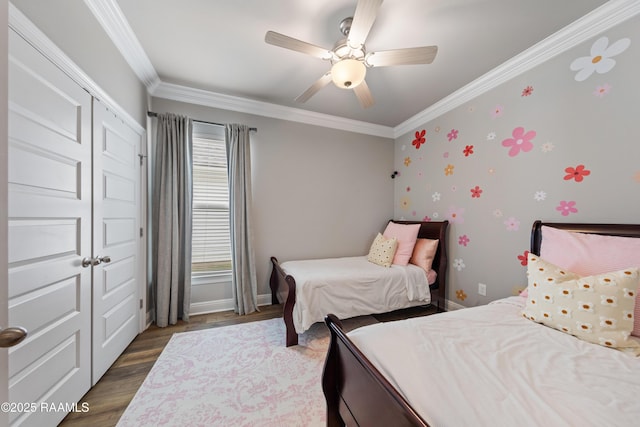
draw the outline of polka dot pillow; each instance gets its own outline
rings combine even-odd
[[[390,267],[393,261],[398,245],[397,239],[393,238],[386,238],[380,233],[378,233],[372,244],[367,259],[371,262],[386,267]]]
[[[586,277],[565,270],[540,258],[533,254],[529,254],[528,265],[528,296],[523,316],[532,321],[552,327],[586,341],[630,352],[640,356],[640,343],[629,337],[633,329],[635,299],[640,277],[638,267]]]

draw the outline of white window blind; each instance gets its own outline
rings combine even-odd
[[[199,278],[217,276],[227,276],[231,270],[231,255],[229,225],[229,198],[225,143],[224,138],[214,134],[198,132],[199,128],[194,127],[193,148],[193,213],[192,236],[192,277]]]

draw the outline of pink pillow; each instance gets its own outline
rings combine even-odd
[[[640,239],[634,238],[571,232],[542,225],[542,238],[540,258],[582,276],[592,276],[627,268],[640,267]],[[640,299],[636,297],[634,313],[634,327],[632,335],[640,337]]]
[[[389,222],[383,234],[384,238],[395,238],[398,242],[398,247],[394,256],[393,264],[405,266],[408,265],[410,259],[416,242],[418,233],[421,226],[420,224],[400,224],[392,222]]]
[[[411,263],[421,267],[427,272],[431,271],[434,257],[438,247],[439,240],[425,239],[420,238],[416,240],[413,253],[409,261]]]

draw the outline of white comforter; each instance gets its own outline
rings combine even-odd
[[[522,317],[525,297],[510,297],[488,305],[425,317],[372,325],[354,330],[348,335],[372,362],[403,395],[422,417],[432,426],[552,427],[559,426],[640,426],[640,358],[622,352],[586,342],[548,327],[534,323]]]
[[[281,264],[283,270],[294,277],[296,282],[296,301],[293,311],[294,326],[297,333],[303,333],[314,323],[323,321],[325,316],[331,313],[342,319],[362,315],[387,312],[414,305],[429,304],[431,296],[426,273],[421,267],[411,264],[405,267],[394,265],[388,268],[368,262],[366,256],[294,261],[285,262]]]

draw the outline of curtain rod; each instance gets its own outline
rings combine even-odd
[[[200,120],[195,119],[191,119],[195,122],[197,122],[212,125],[225,127],[225,124],[218,123]],[[153,117],[157,117],[158,113],[150,111],[148,111],[146,116]],[[248,131],[253,131],[257,132],[257,128],[253,127],[252,127],[248,129],[250,130]]]

